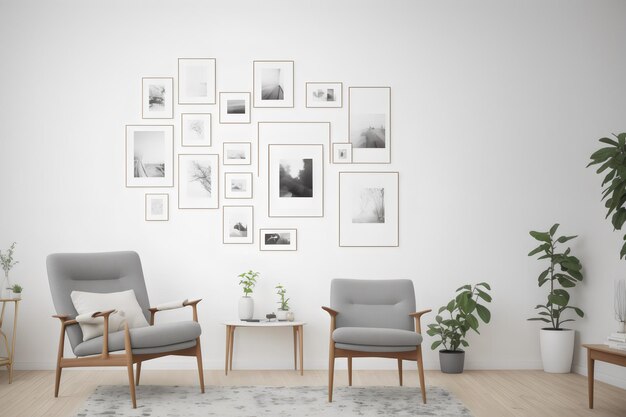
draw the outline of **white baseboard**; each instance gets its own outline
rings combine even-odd
[[[595,380],[604,382],[611,385],[624,389],[626,389],[626,381],[622,378],[613,376],[603,372],[599,372],[598,372],[597,368],[594,372],[594,376]],[[573,372],[584,376],[588,375],[586,366],[574,365]]]

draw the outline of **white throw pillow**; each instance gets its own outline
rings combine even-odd
[[[75,308],[79,315],[88,313],[92,313],[96,311],[117,310],[117,312],[111,315],[109,319],[109,333],[124,329],[124,323],[128,323],[129,328],[147,327],[149,325],[136,299],[134,290],[132,290],[114,293],[95,293],[76,291],[72,291],[71,298]],[[100,318],[98,324],[90,323],[79,323],[83,334],[83,341],[102,336],[104,331],[104,319]]]

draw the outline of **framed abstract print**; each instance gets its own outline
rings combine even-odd
[[[210,147],[212,144],[212,117],[210,113],[183,113],[181,116],[181,145],[184,147]]]
[[[223,142],[223,165],[251,165],[251,142]]]
[[[145,221],[169,221],[169,194],[145,194]]]
[[[343,84],[340,82],[307,82],[305,86],[306,92],[306,108],[341,108],[343,105]]]
[[[126,125],[126,187],[174,187],[174,182],[174,150],[173,135],[174,127],[170,125]]]
[[[246,92],[220,92],[220,123],[224,124],[241,123],[246,124],[251,122],[251,116],[250,93]]]
[[[333,158],[332,162],[336,164],[347,164],[352,163],[352,143],[332,143],[333,154]]]
[[[294,107],[294,61],[253,61],[253,81],[254,107],[277,108],[290,108]]]
[[[212,58],[178,58],[178,104],[216,104],[216,59]]]
[[[297,251],[297,229],[260,229],[259,243],[261,251]]]
[[[223,244],[252,244],[254,231],[253,220],[253,206],[223,206]]]
[[[173,106],[174,102],[173,91],[173,78],[167,77],[160,78],[156,77],[144,77],[142,80],[142,119],[173,119]]]
[[[352,155],[353,163],[390,163],[391,129],[391,87],[349,87],[349,138],[353,151]]]
[[[178,209],[215,209],[219,208],[219,156],[216,154],[179,154],[178,165],[179,174],[178,177]]]
[[[224,185],[224,197],[227,199],[249,199],[253,198],[253,177],[252,173],[228,172],[224,174],[225,178]]]

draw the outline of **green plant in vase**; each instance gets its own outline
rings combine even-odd
[[[12,286],[9,277],[9,273],[11,270],[19,261],[14,260],[14,254],[15,250],[16,242],[13,242],[7,251],[4,252],[0,251],[0,264],[4,272],[4,279],[2,283],[2,287],[0,289],[0,297],[4,298],[10,296],[10,291]]]
[[[278,284],[275,288],[277,290],[276,294],[280,297],[279,301],[277,302],[280,306],[278,310],[277,317],[278,320],[287,320],[287,314],[290,308],[288,303],[290,298],[286,298],[286,289],[282,284]]]
[[[260,274],[257,272],[250,270],[238,275],[239,281],[244,293],[243,297],[240,298],[238,308],[239,318],[242,320],[248,320],[253,318],[254,308],[254,302],[250,295],[252,294],[258,278]]]

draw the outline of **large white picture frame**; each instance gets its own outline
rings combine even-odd
[[[349,141],[352,145],[352,163],[391,163],[391,87],[349,87],[349,119],[348,123]]]
[[[178,209],[215,209],[219,208],[219,156],[216,154],[179,154],[178,171],[179,169],[178,181],[179,185],[178,190]]]
[[[126,187],[174,187],[174,125],[127,125],[125,130],[126,138],[126,155],[125,159]]]

